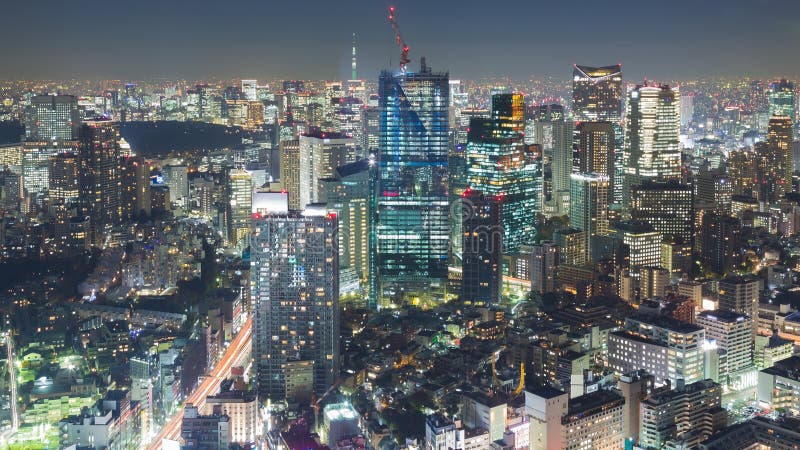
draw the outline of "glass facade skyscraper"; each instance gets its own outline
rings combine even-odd
[[[770,116],[788,116],[793,123],[797,120],[796,113],[796,95],[793,83],[783,79],[772,83],[770,83],[769,89],[769,112]]]
[[[473,118],[470,123],[467,148],[467,177],[470,188],[498,198],[501,204],[501,223],[503,230],[503,252],[508,254],[518,252],[521,245],[533,241],[535,231],[535,215],[538,210],[539,184],[539,172],[536,160],[523,141],[524,119],[524,102],[522,94],[497,94],[492,97],[492,117],[488,119],[482,118]]]
[[[680,129],[679,91],[667,85],[650,86],[640,85],[629,91],[629,107],[627,124],[625,161],[626,177],[624,193],[626,201],[631,187],[639,184],[645,180],[681,180],[681,154],[679,137]]]
[[[443,300],[448,273],[449,233],[448,164],[449,130],[448,116],[449,86],[448,73],[435,73],[423,65],[419,72],[394,73],[382,72],[379,83],[380,133],[380,176],[379,180],[377,241],[378,245],[378,266],[383,304],[407,300],[412,303]]]

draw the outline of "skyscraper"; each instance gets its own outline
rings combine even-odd
[[[467,190],[462,197],[463,207],[462,242],[462,280],[461,301],[474,305],[495,305],[499,303],[502,274],[502,241],[501,216],[502,203],[500,198],[485,195],[479,191]]]
[[[96,120],[82,123],[79,134],[79,157],[80,163],[79,200],[80,212],[84,215],[90,217],[92,229],[93,243],[98,244],[102,242],[104,227],[119,223],[121,218],[120,209],[119,162],[119,128],[116,122],[105,120]]]
[[[646,181],[642,184],[632,188],[631,197],[631,215],[634,220],[647,222],[657,231],[666,236],[670,235],[679,237],[684,244],[691,246],[694,238],[693,190],[690,186],[678,183],[677,181],[661,182]]]
[[[394,73],[382,72],[379,83],[379,105],[381,112],[380,137],[380,169],[378,207],[378,265],[382,297],[390,302],[407,299],[414,303],[429,300],[443,300],[448,273],[447,264],[449,247],[448,204],[448,153],[449,137],[448,110],[449,86],[447,73],[435,73],[423,64],[419,72]]]
[[[629,194],[631,187],[639,184],[645,180],[681,180],[681,153],[679,141],[680,117],[678,89],[665,85],[652,86],[646,85],[638,85],[629,92],[625,160],[626,176],[624,194]],[[627,200],[627,195],[623,200]]]
[[[793,123],[797,119],[796,112],[796,94],[793,83],[783,79],[776,81],[769,84],[769,116],[788,116]]]
[[[615,134],[611,122],[579,122],[576,127],[577,140],[575,172],[584,174],[591,173],[606,175],[609,180],[609,204],[613,203],[615,168]]]
[[[151,212],[150,175],[150,169],[143,157],[139,156],[122,157],[120,165],[121,169],[121,213],[123,220],[130,220],[144,216],[149,216]]]
[[[551,192],[546,193],[546,198],[547,207],[543,209],[549,215],[563,215],[568,213],[570,186],[570,175],[572,171],[573,159],[572,142],[573,126],[572,122],[566,120],[563,106],[558,104],[541,105],[536,112],[535,125],[535,136],[537,143],[541,145],[543,154],[549,159],[552,184]]]
[[[238,248],[243,249],[247,246],[251,223],[252,198],[253,192],[251,175],[243,169],[231,169],[227,172],[226,189],[226,204],[227,236],[229,244],[238,246]]]
[[[339,259],[340,275],[349,272],[355,273],[361,291],[369,294],[367,305],[371,308],[376,307],[373,285],[376,270],[374,257],[375,211],[377,172],[373,160],[361,160],[336,168],[334,177],[320,180],[323,196],[320,200],[326,204],[328,209],[336,211],[339,219]],[[340,277],[340,286],[344,292],[345,277]]]
[[[66,204],[76,202],[78,198],[79,178],[79,164],[78,155],[73,152],[65,152],[54,155],[50,158],[49,165],[49,192],[51,200],[65,203]]]
[[[80,125],[80,115],[78,110],[76,97],[69,95],[43,95],[33,97],[30,104],[25,113],[25,125],[26,141],[65,141],[74,140],[77,136],[77,132]]]
[[[257,374],[257,388],[260,398],[283,399],[292,392],[306,390],[322,394],[331,385],[338,374],[339,352],[339,309],[337,216],[311,207],[303,212],[292,211],[288,213],[268,214],[254,213],[251,259],[251,284],[254,314],[253,356]],[[293,372],[300,365],[312,368],[311,386],[295,386],[288,388],[289,381],[294,382]]]
[[[767,157],[763,167],[764,173],[764,185],[773,187],[763,200],[773,203],[783,198],[787,192],[792,192],[793,156],[792,121],[788,115],[775,115],[769,119],[767,135]]]
[[[575,65],[573,71],[573,112],[576,121],[600,121],[619,122],[622,117],[622,87],[621,64],[611,66],[601,67],[594,67]]]
[[[532,241],[534,235],[535,213],[538,209],[537,170],[536,161],[523,142],[524,114],[524,102],[521,94],[498,94],[492,97],[492,118],[473,118],[470,122],[467,149],[467,181],[470,188],[491,196],[496,196],[502,204],[503,252],[508,254],[518,252],[521,245]]]
[[[300,151],[299,140],[281,140],[279,145],[280,157],[279,177],[283,190],[287,191],[289,198],[289,208],[293,210],[300,210],[307,205],[301,205],[300,164]]]
[[[608,218],[609,176],[592,173],[590,174],[571,174],[570,205],[569,213],[570,225],[574,228],[586,232],[586,244],[587,260],[593,261],[593,242],[600,236],[608,236],[609,223]]]
[[[333,177],[337,168],[356,161],[357,157],[356,145],[353,138],[339,133],[325,132],[315,130],[299,135],[299,168],[298,172],[300,188],[299,196],[300,208],[305,208],[306,204],[322,202],[320,179]]]
[[[558,246],[548,240],[537,244],[532,245],[531,264],[531,290],[542,294],[556,291],[556,276],[560,258]]]

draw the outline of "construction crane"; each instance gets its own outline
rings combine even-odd
[[[388,20],[391,25],[395,35],[396,44],[401,48],[400,62],[399,62],[401,73],[405,74],[406,70],[406,66],[410,61],[408,57],[409,50],[409,46],[405,43],[399,30],[399,28],[395,18],[395,6],[389,6],[389,11]]]

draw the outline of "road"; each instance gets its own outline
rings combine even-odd
[[[11,425],[11,429],[9,430],[0,437],[0,442],[7,442],[10,437],[19,429],[18,399],[16,373],[16,368],[14,362],[13,335],[10,329],[6,334],[6,339],[7,357],[10,388]]]
[[[210,374],[206,375],[195,390],[185,399],[185,404],[191,403],[196,406],[202,411],[207,397],[218,393],[221,381],[229,376],[231,368],[241,364],[249,357],[251,350],[252,316],[244,324],[238,334],[233,340]],[[161,450],[164,439],[177,440],[180,434],[183,415],[182,408],[165,424],[150,446],[149,450]]]

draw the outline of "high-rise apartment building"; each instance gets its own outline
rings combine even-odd
[[[467,149],[467,181],[470,188],[488,195],[497,197],[502,205],[503,251],[508,254],[517,252],[522,244],[528,243],[533,238],[538,195],[537,186],[537,167],[532,155],[523,142],[524,116],[524,100],[522,94],[498,94],[492,97],[492,114],[490,118],[473,118],[470,122]]]
[[[378,247],[378,264],[381,296],[386,303],[399,302],[406,299],[413,303],[432,301],[436,302],[444,299],[448,274],[449,238],[448,156],[449,138],[448,108],[449,86],[447,73],[435,73],[423,64],[419,72],[392,73],[382,72],[379,83],[379,108],[381,109],[377,239]]]
[[[502,204],[499,198],[486,195],[476,190],[467,190],[462,197],[463,206],[462,233],[462,286],[460,298],[465,303],[475,305],[495,305],[499,303],[502,274],[502,238],[503,232],[501,226]]]
[[[680,127],[679,96],[678,89],[665,85],[654,86],[638,85],[628,93],[628,117],[626,125],[626,145],[624,158],[626,171],[625,186],[623,192],[627,195],[630,188],[646,180],[681,180],[681,153],[679,137]]]
[[[105,120],[83,122],[79,132],[79,162],[80,166],[79,191],[79,209],[82,214],[90,217],[93,233],[93,242],[98,243],[102,241],[104,227],[117,224],[121,220],[120,205],[119,164],[119,128],[116,122]]]
[[[339,353],[339,285],[337,216],[320,208],[309,208],[302,212],[268,214],[254,213],[251,246],[251,286],[254,311],[253,357],[257,375],[257,388],[260,398],[282,399],[301,391],[324,393],[338,375]],[[298,378],[297,369],[300,364],[310,369],[312,382],[310,386],[288,386]]]

